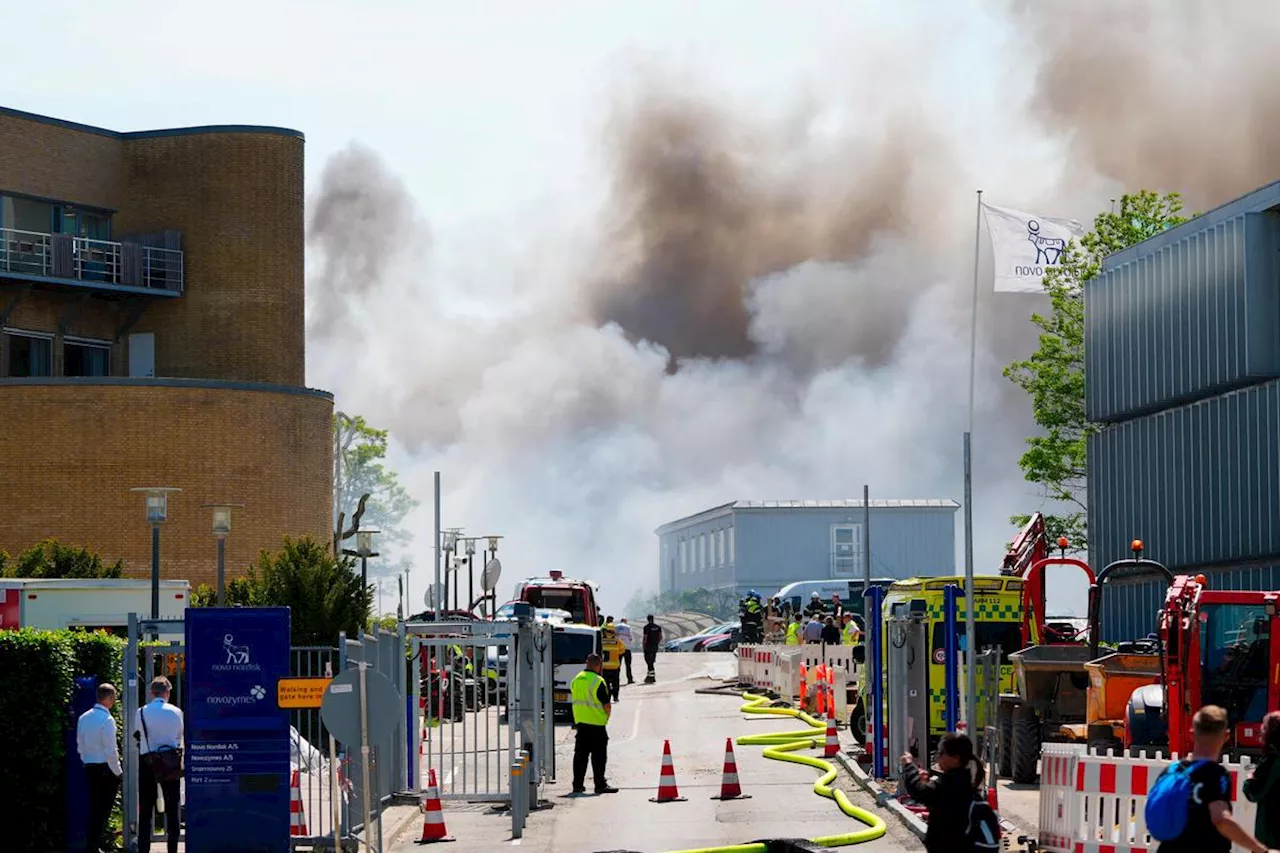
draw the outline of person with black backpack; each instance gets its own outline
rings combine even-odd
[[[937,765],[941,773],[931,779],[915,765],[913,756],[908,753],[901,757],[903,787],[911,797],[929,809],[925,844],[928,853],[986,853],[998,850],[1000,837],[998,819],[985,800],[985,773],[982,763],[976,758],[972,741],[966,734],[948,733],[939,742]]]
[[[1229,736],[1227,711],[1218,706],[1204,706],[1193,716],[1193,750],[1190,757],[1171,764],[1151,786],[1145,808],[1145,818],[1149,834],[1159,842],[1158,853],[1230,853],[1233,843],[1254,853],[1277,853],[1255,838],[1234,819],[1231,808],[1229,775],[1218,761]]]

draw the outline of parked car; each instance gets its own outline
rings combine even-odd
[[[710,637],[700,642],[694,651],[705,652],[733,652],[741,641],[741,629],[735,628],[730,633]]]
[[[675,652],[686,652],[693,651],[694,646],[701,640],[714,636],[725,635],[735,628],[741,627],[739,622],[726,622],[718,625],[711,626],[690,636],[668,641],[664,646],[664,651]]]

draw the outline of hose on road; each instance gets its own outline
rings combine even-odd
[[[881,838],[886,832],[886,825],[880,817],[853,804],[842,790],[830,787],[839,774],[831,762],[812,756],[795,754],[798,750],[820,747],[825,744],[826,724],[804,712],[796,709],[768,706],[771,700],[767,697],[744,692],[741,697],[748,701],[739,710],[744,713],[794,717],[805,723],[809,728],[803,730],[743,736],[737,739],[738,746],[764,746],[763,755],[771,759],[810,766],[823,771],[823,775],[815,782],[814,792],[821,796],[834,800],[845,815],[866,824],[866,828],[843,834],[824,836],[811,839],[811,843],[827,848],[854,845]],[[679,851],[672,853],[769,853],[769,844],[762,842]]]

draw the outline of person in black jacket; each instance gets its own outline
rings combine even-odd
[[[971,853],[972,847],[967,840],[970,804],[980,795],[980,788],[984,775],[981,763],[975,756],[972,741],[967,735],[950,733],[941,737],[937,763],[940,774],[930,779],[915,764],[910,753],[901,756],[903,786],[911,797],[929,809],[929,816],[924,844],[928,853]]]

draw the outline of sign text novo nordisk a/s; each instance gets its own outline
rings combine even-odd
[[[292,709],[309,709],[321,707],[325,691],[333,679],[326,677],[306,677],[279,679],[277,690],[277,699],[278,707]]]

